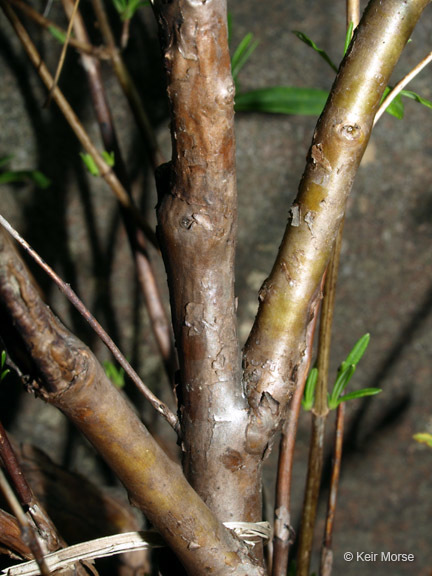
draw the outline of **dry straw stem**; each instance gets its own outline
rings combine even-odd
[[[380,107],[376,115],[374,121],[374,125],[379,120],[387,108],[391,103],[405,87],[408,84],[412,81],[414,77],[418,75],[432,60],[432,52],[431,52],[417,65],[400,81],[395,85],[393,89],[388,95]]]
[[[220,523],[187,482],[180,469],[162,450],[139,419],[121,392],[114,387],[89,349],[65,328],[41,300],[30,279],[23,264],[4,233],[0,232],[0,298],[11,321],[27,347],[40,378],[32,382],[31,387],[35,393],[61,410],[77,428],[81,430],[126,487],[131,502],[142,510],[182,562],[190,575],[209,573],[223,575],[263,576],[265,572],[250,560],[247,547]]]
[[[342,64],[324,111],[317,125],[297,197],[291,209],[289,221],[278,255],[271,273],[261,289],[259,311],[244,351],[244,377],[246,392],[256,416],[255,425],[249,429],[254,433],[254,450],[263,450],[274,429],[274,423],[283,416],[284,409],[296,385],[297,375],[305,349],[306,326],[311,319],[309,313],[310,305],[331,255],[337,232],[344,215],[346,201],[361,159],[367,145],[376,111],[393,69],[428,0],[372,0],[366,10],[354,36],[351,46]]]
[[[20,525],[23,538],[25,542],[31,550],[33,554],[42,575],[43,576],[49,576],[50,572],[46,564],[41,546],[36,535],[36,528],[27,517],[10,485],[9,484],[1,468],[0,469],[0,490],[3,494],[6,501],[16,517]]]
[[[188,479],[221,521],[229,520],[255,522],[261,518],[259,460],[246,451],[245,434],[248,423],[248,406],[241,389],[240,355],[236,324],[236,306],[234,290],[234,258],[237,226],[234,119],[234,91],[227,37],[226,1],[222,0],[207,2],[184,0],[170,3],[154,0],[154,12],[159,24],[171,109],[172,161],[160,169],[158,181],[159,204],[157,210],[161,246],[167,271],[171,297],[173,322],[181,369],[181,391],[180,406],[185,456],[184,467]]]

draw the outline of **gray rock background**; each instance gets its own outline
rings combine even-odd
[[[357,338],[370,331],[372,343],[353,381],[353,387],[379,386],[384,393],[369,401],[352,403],[347,410],[346,445],[334,535],[334,575],[431,575],[430,535],[432,531],[432,450],[413,441],[413,433],[432,430],[431,370],[432,346],[432,215],[432,111],[407,100],[405,120],[399,121],[385,114],[376,127],[349,200],[337,297],[332,364],[333,373]],[[147,317],[137,290],[124,231],[119,223],[109,189],[83,171],[77,142],[53,105],[48,111],[41,106],[46,95],[2,14],[0,18],[0,157],[13,154],[13,169],[38,168],[51,178],[53,185],[46,191],[27,185],[0,188],[1,211],[66,281],[70,282],[138,368],[145,381],[171,401],[149,329]],[[240,335],[245,340],[257,309],[257,289],[270,270],[304,166],[316,118],[238,114],[237,123],[239,210],[239,241],[237,267]],[[239,78],[243,90],[280,84],[330,88],[334,74],[320,58],[293,35],[291,30],[302,30],[337,61],[343,48],[345,23],[343,2],[324,5],[310,0],[291,2],[279,0],[231,2],[234,47],[248,31],[261,43]],[[23,393],[17,395],[4,384],[0,390],[0,413],[19,439],[35,442],[55,458],[86,474],[96,475],[92,450],[81,440],[70,442],[68,425],[58,412]],[[134,25],[132,42],[125,55],[145,99],[164,151],[169,155],[168,119],[163,94],[163,79],[157,65],[156,34],[149,15],[144,8]],[[124,102],[105,64],[104,68],[113,108],[138,201],[154,222],[155,190],[143,147]],[[72,49],[60,85],[97,142],[98,135],[87,100],[84,74]],[[35,270],[52,308],[93,348],[102,361],[110,357],[47,279]],[[431,7],[427,9],[393,76],[395,83],[431,50]],[[310,418],[302,413],[296,457],[293,513],[297,527],[305,477]],[[343,552],[413,552],[414,563],[344,562]],[[60,49],[50,37],[30,25],[37,46],[54,70]],[[431,72],[427,68],[409,87],[432,100]],[[266,498],[271,505],[276,453],[266,463]],[[140,407],[148,422],[168,443],[174,440],[145,406]],[[325,479],[317,533],[317,547],[322,533],[327,483]],[[155,254],[162,289],[166,294],[163,269]],[[53,18],[61,18],[59,7],[54,3]]]

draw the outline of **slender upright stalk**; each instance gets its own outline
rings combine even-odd
[[[22,0],[8,0],[12,5],[17,8],[30,19],[35,22],[40,26],[44,28],[53,29],[65,36],[67,32],[59,26],[53,21],[45,17],[38,12],[31,6],[26,3]],[[109,53],[103,46],[94,46],[88,43],[79,42],[76,38],[72,37],[68,39],[70,45],[80,52],[88,54],[100,59],[109,60],[111,57]]]
[[[144,143],[147,147],[149,154],[149,158],[153,169],[156,169],[164,160],[156,139],[155,133],[153,129],[140,97],[138,91],[118,49],[115,42],[102,0],[92,0],[93,7],[97,18],[100,29],[110,53],[114,72],[125,95],[128,101],[136,122],[137,126],[141,133]]]
[[[416,23],[429,0],[372,0],[365,12],[339,70],[328,101],[317,125],[298,195],[291,208],[289,221],[274,266],[260,293],[259,310],[244,350],[244,388],[254,415],[248,430],[250,438],[248,450],[263,454],[274,436],[296,384],[296,378],[306,347],[306,334],[310,316],[310,306],[331,255],[339,227],[344,215],[346,203],[356,173],[370,136],[374,117],[391,73]]]
[[[136,207],[113,171],[104,160],[66,99],[57,86],[53,91],[53,98],[63,115],[83,147],[92,157],[102,177],[109,186],[119,202],[131,213],[138,224],[143,230],[151,241],[155,243],[154,231],[153,232]],[[44,63],[36,47],[14,11],[6,0],[0,0],[0,6],[13,27],[37,73],[49,91],[53,85],[53,78]]]
[[[333,557],[332,546],[332,541],[333,527],[336,508],[337,494],[338,490],[342,456],[345,407],[345,402],[338,405],[336,417],[333,456],[332,472],[331,474],[327,513],[323,543],[321,554],[320,576],[330,576],[332,568]]]
[[[344,219],[343,219],[338,231],[334,248],[327,270],[321,314],[317,360],[318,375],[314,405],[311,416],[312,433],[310,443],[309,465],[308,469],[299,543],[297,576],[308,576],[313,543],[313,539],[321,482],[324,453],[325,425],[328,413],[328,406],[327,401],[332,329],[336,287],[342,242]],[[358,26],[360,11],[359,0],[347,0],[346,4],[347,22],[347,28],[353,23],[353,30]]]
[[[302,365],[302,372],[299,376],[299,384],[289,405],[287,417],[283,426],[280,445],[276,489],[274,535],[274,548],[271,576],[286,576],[288,567],[289,551],[293,538],[293,530],[291,526],[291,487],[294,451],[299,416],[304,388],[310,366],[312,354],[312,348],[317,320],[319,316],[320,295],[318,295],[313,313],[315,319],[309,326],[309,331],[307,341],[307,359]]]
[[[127,234],[137,273],[139,283],[148,311],[151,325],[170,383],[174,387],[174,376],[177,366],[171,327],[166,314],[150,257],[145,237],[127,210],[119,203],[120,212]],[[115,160],[114,171],[127,193],[131,196],[130,184],[117,136],[102,77],[100,63],[95,59],[83,53],[81,57],[88,79],[93,106],[100,130],[105,150],[113,152]],[[74,27],[76,38],[84,42],[89,43],[87,31],[80,13],[75,14]],[[74,5],[73,0],[63,0],[63,4],[68,15],[72,17]]]

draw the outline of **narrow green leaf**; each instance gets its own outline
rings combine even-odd
[[[425,443],[429,446],[432,447],[432,434],[428,433],[418,433],[414,435],[413,434],[413,439],[420,443]]]
[[[322,90],[311,88],[301,88],[285,86],[277,86],[275,87],[267,88],[250,91],[237,94],[235,100],[235,105],[236,111],[250,111],[268,113],[300,115],[307,115],[320,116],[328,97],[328,92]]]
[[[149,4],[148,0],[112,0],[114,6],[123,21],[132,19],[132,18],[139,7]]]
[[[100,175],[99,170],[94,160],[90,154],[84,153],[80,153],[80,155],[89,173],[94,176],[98,176]]]
[[[103,365],[107,376],[117,388],[123,388],[125,385],[125,373],[123,368],[117,366],[113,363],[109,361],[104,361]]]
[[[398,94],[394,100],[386,107],[386,112],[395,117],[399,119],[402,119],[404,115],[404,105],[400,94]],[[381,99],[381,103],[383,102],[392,89],[391,87],[386,87],[386,88]]]
[[[64,44],[66,40],[66,34],[54,26],[50,25],[52,26],[48,26],[48,30],[51,34],[60,44]]]
[[[123,13],[127,6],[126,0],[112,0],[114,6],[118,13],[121,14]]]
[[[37,170],[33,170],[35,171],[28,172],[28,176],[39,188],[44,189],[48,188],[51,184],[51,180],[48,178],[41,172]]]
[[[426,99],[422,97],[414,92],[406,90],[402,90],[401,93],[402,96],[412,99],[430,109],[432,109],[432,101]]]
[[[108,166],[113,167],[115,164],[115,156],[113,151],[111,152],[109,152],[105,150],[102,151],[102,156],[105,161],[108,165]]]
[[[333,388],[332,392],[328,396],[328,405],[329,409],[333,409],[337,408],[339,398],[345,389],[353,375],[355,371],[355,365],[351,364],[345,369],[340,371]]]
[[[351,392],[339,397],[338,400],[337,405],[343,402],[354,399],[370,396],[375,395],[383,391],[377,388],[365,388],[363,389]]]
[[[253,33],[248,33],[242,40],[237,48],[234,53],[231,61],[232,73],[233,78],[236,79],[241,69],[243,68],[247,61],[255,50],[259,43],[258,41],[253,41]]]
[[[228,38],[228,42],[230,42],[232,37],[232,13],[230,12],[228,12],[227,17],[227,24]]]
[[[356,366],[364,354],[367,348],[370,341],[370,334],[366,333],[356,342],[351,350],[348,355],[345,361],[341,363],[340,371],[346,370],[348,366],[352,365]]]
[[[350,22],[346,35],[345,39],[344,50],[343,54],[345,55],[351,42],[353,32],[354,24],[353,22]]]
[[[306,411],[310,411],[313,407],[315,395],[315,391],[317,380],[318,374],[318,370],[315,366],[310,372],[308,376],[305,384],[304,395],[302,401],[302,406]]]
[[[21,170],[19,171],[6,171],[0,174],[0,184],[31,181],[39,188],[46,188],[50,186],[51,182],[48,178],[39,171],[36,170],[32,171]]]
[[[326,52],[322,49],[317,46],[307,35],[300,31],[295,31],[294,29],[293,33],[302,41],[307,45],[311,47],[315,51],[326,61],[335,72],[339,71],[337,67],[333,62]]]
[[[0,184],[6,184],[16,182],[21,182],[25,180],[25,178],[19,172],[13,171],[7,171],[0,173]]]
[[[1,360],[0,367],[1,371],[0,374],[0,383],[10,372],[10,370],[6,368],[7,369],[4,368],[6,360],[6,352],[3,350],[1,354]]]

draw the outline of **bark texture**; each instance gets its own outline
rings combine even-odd
[[[337,76],[324,111],[317,125],[297,197],[291,208],[288,225],[274,266],[259,295],[260,304],[258,314],[244,350],[244,379],[246,392],[254,414],[249,431],[249,450],[263,451],[274,432],[296,385],[298,371],[306,350],[306,328],[311,319],[311,304],[316,296],[320,280],[329,260],[338,229],[344,215],[348,195],[370,135],[375,114],[394,67],[428,0],[372,0],[365,12]]]
[[[187,482],[179,467],[173,463],[153,439],[121,393],[113,386],[89,349],[66,329],[41,300],[19,258],[6,237],[5,232],[0,230],[0,299],[32,358],[38,378],[32,381],[31,387],[36,394],[57,407],[82,431],[125,485],[131,501],[144,512],[182,562],[189,574],[264,574],[249,557],[247,547],[239,541],[220,523]]]
[[[234,87],[231,73],[227,37],[226,0],[197,1],[182,0],[171,3],[154,1],[155,12],[159,23],[171,105],[172,161],[159,171],[158,231],[167,270],[171,297],[173,322],[180,363],[179,405],[183,436],[184,468],[189,481],[222,521],[258,521],[261,515],[259,462],[245,451],[245,432],[248,422],[248,406],[241,389],[241,367],[236,325],[236,307],[234,291],[234,260],[237,216],[236,211],[234,116]]]

